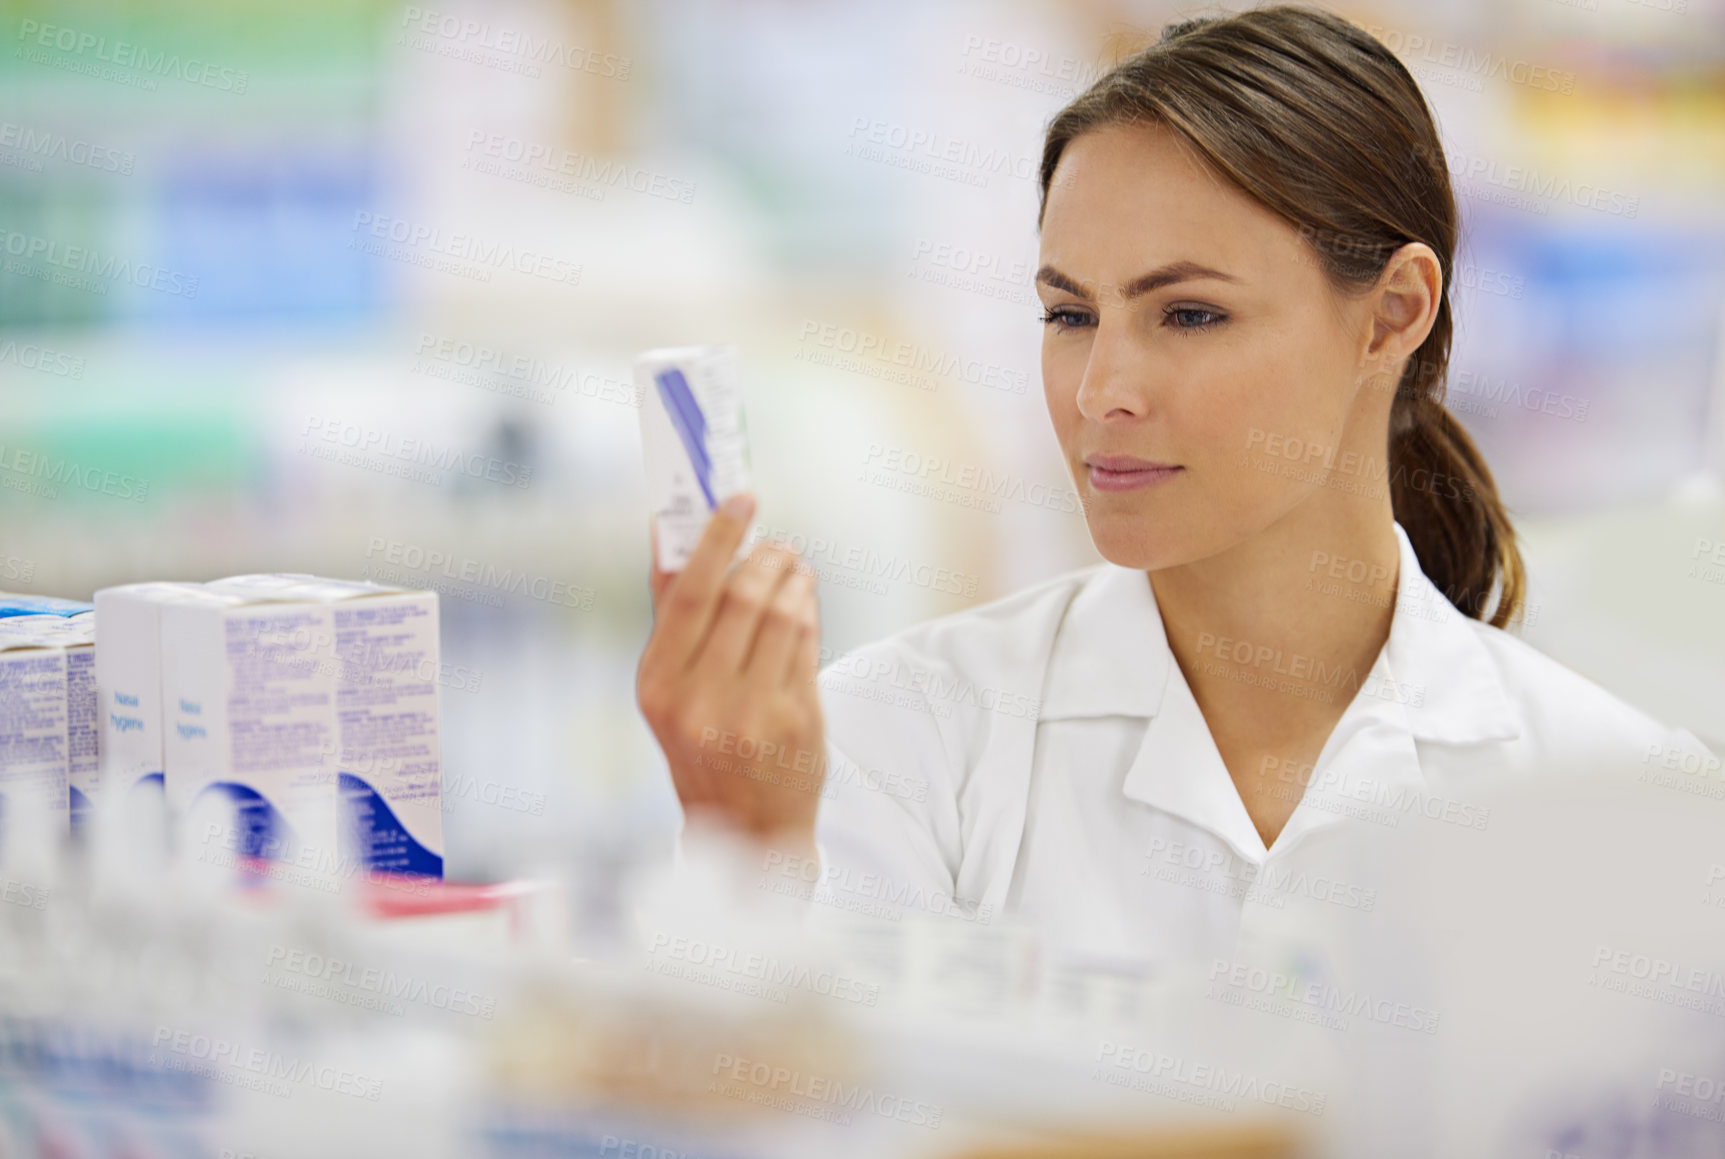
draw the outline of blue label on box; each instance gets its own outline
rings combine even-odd
[[[339,776],[343,816],[342,834],[354,847],[343,854],[373,871],[418,874],[439,878],[443,877],[443,859],[412,837],[380,794],[362,778],[343,772]]]
[[[53,615],[67,617],[94,611],[94,605],[90,603],[44,596],[35,596],[15,594],[0,595],[0,618],[28,615]]]

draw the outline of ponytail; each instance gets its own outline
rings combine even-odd
[[[1389,457],[1392,502],[1395,518],[1403,527],[1426,576],[1461,612],[1481,620],[1494,586],[1501,585],[1488,622],[1501,629],[1522,614],[1525,597],[1525,571],[1508,515],[1498,496],[1492,476],[1472,438],[1445,407],[1428,399],[1413,403],[1408,429],[1391,435]]]

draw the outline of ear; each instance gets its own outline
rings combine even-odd
[[[1362,372],[1369,376],[1392,373],[1399,378],[1401,364],[1419,348],[1431,330],[1444,297],[1442,267],[1432,247],[1420,242],[1410,242],[1400,247],[1390,257],[1371,294],[1372,325],[1370,339],[1362,358]]]

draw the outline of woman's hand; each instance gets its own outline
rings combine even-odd
[[[815,682],[819,659],[819,620],[814,571],[784,544],[759,544],[741,563],[731,564],[755,510],[752,496],[737,494],[719,506],[681,573],[660,572],[654,546],[651,579],[655,624],[637,672],[638,704],[667,758],[675,787],[687,815],[706,813],[767,843],[812,853],[815,820],[826,765],[823,720]]]

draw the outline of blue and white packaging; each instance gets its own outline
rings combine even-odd
[[[636,356],[633,367],[636,390],[641,399],[640,418],[648,504],[654,522],[659,570],[681,571],[720,501],[749,486],[749,455],[736,348],[728,345],[654,349]]]
[[[53,614],[34,614],[0,618],[0,637],[16,643],[27,638],[39,645],[61,648],[65,655],[66,699],[66,741],[69,825],[74,834],[80,831],[87,812],[89,797],[99,776],[98,760],[97,695],[95,679],[94,618],[88,614],[68,617]]]
[[[209,598],[200,584],[147,582],[105,588],[95,592],[93,622],[100,635],[95,664],[100,743],[98,775],[87,785],[74,778],[72,787],[75,793],[89,799],[98,785],[162,788],[164,773],[164,718],[161,608],[170,602]],[[79,811],[89,805],[74,798],[73,809]]]
[[[94,616],[79,616],[69,622],[62,632],[66,637],[66,773],[68,821],[75,836],[83,830],[93,796],[102,778],[102,732],[97,691],[97,635]]]
[[[0,809],[18,791],[36,792],[49,804],[55,830],[63,833],[67,827],[68,773],[67,648],[49,629],[23,627],[0,632]]]
[[[53,632],[64,641],[67,675],[69,826],[74,835],[81,834],[88,814],[88,807],[100,779],[100,740],[94,617],[88,614],[64,619]]]
[[[207,589],[199,599],[164,599],[159,606],[162,673],[164,775],[169,808],[184,817],[208,794],[224,799],[234,810],[234,830],[220,836],[222,848],[198,850],[195,859],[230,853],[252,858],[292,861],[316,871],[337,866],[334,745],[336,737],[332,618],[327,607],[296,601],[246,597]],[[211,834],[188,834],[192,843],[212,841]],[[98,657],[106,652],[106,626],[98,619],[104,642]]]
[[[0,617],[0,631],[12,639],[28,635],[53,634],[77,625],[83,633],[89,634],[93,618],[88,616],[66,617],[50,614],[32,613]]]
[[[318,606],[328,614],[332,647],[321,655],[327,660],[334,706],[333,756],[339,795],[339,832],[344,862],[372,870],[442,876],[443,861],[440,696],[441,665],[438,599],[436,593],[295,574],[235,576],[206,585],[212,590],[259,599],[297,600]]]
[[[58,617],[70,617],[90,614],[93,610],[92,603],[24,593],[14,593],[0,592],[0,618],[7,618],[32,615],[50,615]]]

